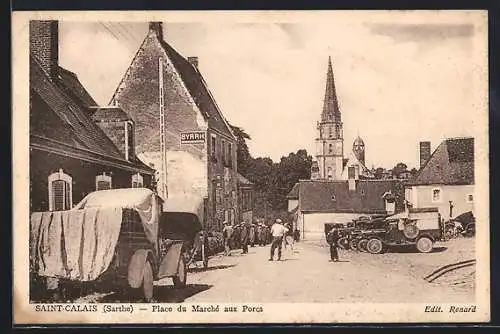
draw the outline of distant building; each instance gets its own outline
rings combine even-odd
[[[474,139],[469,137],[467,138],[453,138],[447,139],[442,142],[425,162],[415,178],[408,183],[405,190],[405,197],[411,207],[416,208],[437,207],[443,219],[447,220],[468,211],[474,211]],[[424,145],[423,149],[427,150],[430,145],[428,146]],[[420,156],[427,156],[424,151]]]
[[[137,158],[133,150],[125,152],[124,148],[128,145],[133,147],[133,125],[127,130],[124,126],[114,131],[122,135],[110,139],[105,131],[94,122],[88,108],[91,106],[97,108],[97,104],[82,85],[75,74],[59,66],[58,59],[58,21],[30,21],[30,144],[30,211],[69,210],[91,191],[115,188],[142,187],[151,188],[154,176],[154,170],[146,165]]]
[[[217,229],[221,229],[224,219],[234,224],[240,215],[238,211],[238,181],[236,156],[237,142],[232,130],[213,97],[199,69],[199,61],[197,57],[185,58],[164,40],[162,22],[150,22],[148,32],[112,97],[110,104],[121,108],[129,114],[136,125],[136,151],[139,157],[159,171],[158,191],[163,197],[185,196],[204,199],[207,224]],[[162,106],[164,112],[162,121],[160,113]],[[164,149],[162,149],[162,138],[164,138]],[[165,133],[161,136],[161,128]]]
[[[339,223],[346,224],[354,219],[364,216],[369,216],[391,214],[401,207],[404,195],[398,186],[399,180],[357,180],[353,179],[332,181],[326,180],[300,180],[288,195],[288,210],[293,213],[297,210],[296,226],[301,232],[301,239],[316,240],[324,238],[324,223]]]
[[[328,58],[328,64],[326,86],[323,109],[321,114],[321,118],[317,125],[318,134],[316,140],[316,159],[311,168],[311,179],[344,180],[348,180],[348,171],[350,167],[354,167],[355,179],[373,178],[373,174],[365,165],[365,142],[358,136],[354,142],[352,150],[348,151],[346,156],[344,149],[343,126],[341,117],[341,113],[337,96],[331,58]]]

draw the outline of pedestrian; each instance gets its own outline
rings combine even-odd
[[[224,221],[223,235],[224,245],[224,255],[226,256],[230,256],[230,250],[231,252],[230,243],[233,233],[233,228],[229,223],[228,221]]]
[[[330,247],[330,262],[337,262],[339,261],[338,250],[337,251],[339,235],[338,229],[334,227],[328,232],[327,237],[327,242],[329,243]]]
[[[283,226],[282,223],[281,219],[276,219],[275,223],[272,225],[271,230],[272,241],[271,246],[270,257],[269,261],[273,261],[274,259],[274,254],[277,247],[278,249],[278,261],[282,260],[281,259],[282,251],[283,236],[284,237],[287,231],[286,227]]]
[[[249,253],[248,252],[249,237],[250,231],[250,227],[248,223],[244,221],[240,224],[241,228],[240,237],[241,247],[243,251],[242,253],[245,254]]]
[[[284,242],[285,248],[286,250],[287,246],[290,246],[291,251],[293,252],[293,246],[294,240],[293,235],[293,231],[291,227],[290,223],[286,223],[285,226],[285,227],[287,230],[286,235],[285,233]]]
[[[256,225],[252,223],[250,223],[249,226],[249,243],[251,247],[254,247],[256,242]]]

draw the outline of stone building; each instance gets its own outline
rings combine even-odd
[[[240,212],[239,222],[244,221],[249,223],[253,222],[254,194],[254,187],[253,183],[240,174],[238,174],[238,186],[239,208],[239,214]]]
[[[161,22],[150,22],[148,32],[112,97],[110,104],[121,108],[130,116],[136,127],[136,151],[138,156],[159,172],[158,193],[164,197],[188,197],[194,201],[204,201],[207,225],[219,229],[225,219],[233,223],[239,218],[237,186],[238,182],[236,154],[237,142],[232,130],[213,97],[200,71],[198,57],[185,58],[164,40],[164,30]]]
[[[139,160],[131,150],[128,154],[123,149],[127,144],[127,136],[111,140],[101,128],[94,122],[89,111],[90,106],[97,108],[97,104],[82,85],[75,74],[59,66],[58,59],[58,21],[30,21],[30,118],[30,211],[69,210],[91,191],[113,188],[151,187],[155,171]],[[133,146],[133,127],[129,130],[131,141],[128,146]]]

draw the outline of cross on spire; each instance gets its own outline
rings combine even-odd
[[[324,105],[322,114],[321,121],[337,122],[341,122],[341,115],[337,97],[332,66],[331,58],[329,55],[328,61],[328,65],[326,87],[324,101]]]

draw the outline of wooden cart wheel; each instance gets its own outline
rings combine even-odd
[[[366,248],[370,254],[378,254],[382,253],[383,248],[383,244],[381,240],[376,238],[372,238],[368,240],[366,244]]]
[[[179,288],[183,288],[186,286],[187,276],[187,270],[183,255],[180,257],[177,275],[173,277],[173,281],[174,287]]]
[[[144,267],[143,272],[143,279],[141,287],[143,296],[142,296],[145,302],[151,302],[153,298],[154,282],[152,266],[149,260],[147,260]]]

